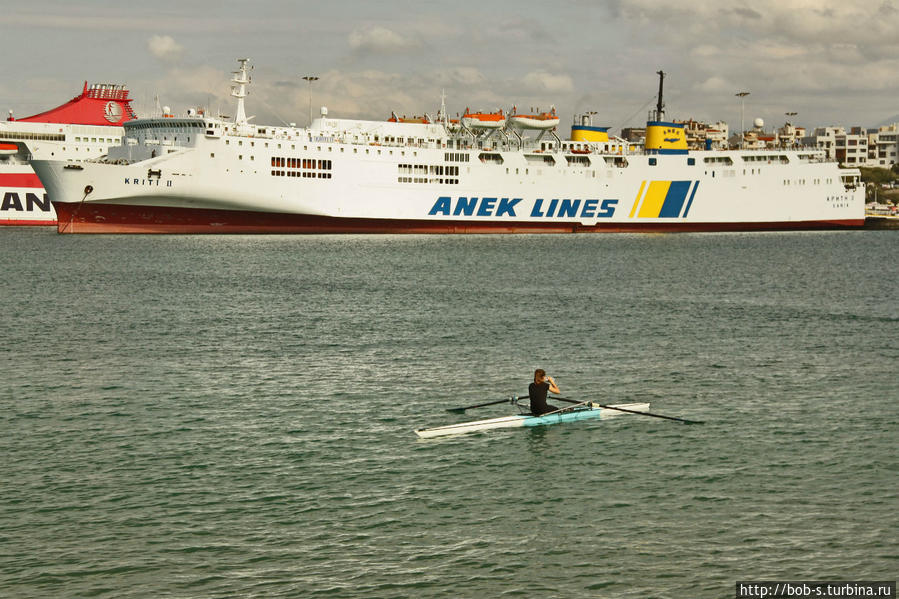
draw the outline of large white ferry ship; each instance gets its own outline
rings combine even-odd
[[[37,160],[33,164],[59,214],[58,232],[72,233],[470,233],[763,230],[856,227],[864,223],[864,194],[858,169],[841,169],[816,150],[687,150],[684,125],[666,120],[661,96],[647,126],[645,144],[637,147],[586,121],[574,124],[570,140],[562,140],[552,131],[558,120],[554,112],[526,115],[468,111],[459,122],[450,122],[443,107],[437,117],[372,121],[329,118],[325,107],[308,128],[264,126],[250,123],[243,106],[250,82],[248,60],[242,58],[232,80],[232,95],[237,98],[236,116],[228,121],[191,110],[185,117],[141,119],[126,123],[123,143],[95,161]]]
[[[106,155],[111,147],[121,144],[124,122],[135,118],[126,89],[122,85],[104,84],[89,85],[85,82],[82,93],[66,103],[51,110],[22,119],[14,119],[11,110],[6,121],[0,123],[0,225],[57,225],[57,216],[39,178],[30,165],[31,159],[63,159],[77,162]]]

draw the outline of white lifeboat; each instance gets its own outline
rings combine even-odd
[[[501,110],[494,113],[472,112],[467,108],[461,119],[461,124],[466,127],[473,130],[494,129],[500,129],[504,127],[506,123],[506,118]]]
[[[533,114],[517,114],[514,108],[509,120],[513,126],[520,129],[543,130],[548,130],[552,129],[558,125],[560,120],[553,106],[549,112],[540,112],[538,111]]]

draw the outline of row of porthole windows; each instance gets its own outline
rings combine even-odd
[[[784,186],[801,185],[806,185],[807,181],[804,179],[791,180],[787,179],[782,181]],[[819,185],[823,183],[829,185],[833,183],[833,178],[828,178],[826,179],[813,179],[811,183],[813,185]]]
[[[298,178],[307,178],[330,179],[332,178],[332,174],[328,172],[297,171],[292,170],[271,170],[271,176],[291,177]]]
[[[333,152],[334,148],[331,146],[327,146],[327,152]],[[290,144],[290,150],[296,150],[296,144]],[[368,148],[365,149],[365,154],[370,155],[372,151]],[[323,152],[322,146],[317,146],[316,151]],[[380,149],[376,149],[377,155],[382,155],[382,150]],[[353,150],[354,154],[359,153],[359,149],[354,147]],[[255,148],[255,142],[250,140],[250,146]],[[309,145],[303,147],[303,151],[309,151]],[[394,150],[388,150],[388,155],[394,155]],[[227,139],[225,141],[225,145],[230,145],[231,140]],[[344,147],[340,147],[340,152],[344,153],[346,148]],[[237,145],[242,146],[243,144],[243,140],[239,140]],[[282,149],[282,144],[276,144],[277,149]],[[406,152],[401,150],[399,155],[405,156]],[[417,151],[413,151],[411,156],[417,156]],[[265,142],[264,147],[269,148],[269,143]]]
[[[448,184],[455,185],[459,184],[459,180],[452,178],[443,178],[413,177],[409,177],[399,176],[396,180],[400,183],[417,183]]]

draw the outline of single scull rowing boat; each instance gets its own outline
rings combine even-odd
[[[627,413],[623,411],[600,407],[596,404],[578,406],[539,416],[521,414],[431,428],[418,429],[414,432],[421,438],[426,438],[467,433],[500,428],[509,428],[542,426],[591,419],[603,419]],[[650,403],[631,403],[629,404],[615,404],[615,407],[634,412],[648,412],[650,408]]]

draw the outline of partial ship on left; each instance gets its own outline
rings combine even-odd
[[[81,93],[68,102],[50,110],[22,119],[15,119],[11,109],[7,121],[0,121],[0,225],[33,225],[56,226],[57,216],[40,180],[30,165],[31,159],[58,159],[80,161],[99,157],[107,153],[110,147],[120,145],[124,131],[123,124],[135,118],[128,92],[124,85],[104,84],[85,84]]]

